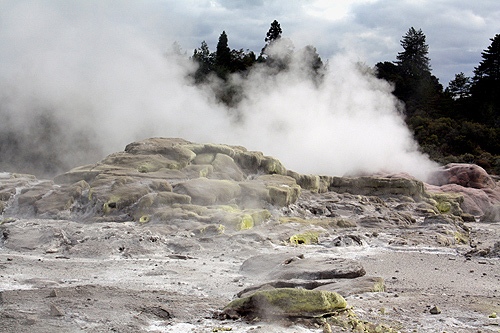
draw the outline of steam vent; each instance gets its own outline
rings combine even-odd
[[[238,146],[193,143],[182,139],[152,138],[128,144],[123,152],[114,153],[94,164],[77,167],[50,180],[40,180],[28,174],[0,173],[0,267],[3,271],[0,286],[0,305],[1,331],[74,331],[249,332],[296,332],[298,327],[305,332],[333,332],[342,330],[360,332],[390,332],[419,330],[426,327],[441,330],[459,327],[488,329],[500,323],[493,314],[500,312],[499,286],[500,230],[498,223],[500,196],[496,180],[475,164],[449,164],[436,171],[427,184],[406,174],[385,174],[344,177],[300,174],[286,168],[278,159]],[[465,292],[472,284],[476,290]]]

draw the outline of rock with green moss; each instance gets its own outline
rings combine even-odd
[[[250,172],[257,173],[261,165],[263,157],[263,153],[252,151],[253,152],[243,151],[237,151],[234,159],[237,164],[244,170]]]
[[[223,224],[226,225],[230,226],[235,230],[245,230],[250,229],[254,227],[254,221],[251,215],[243,213],[227,213],[222,215],[221,219]]]
[[[259,225],[261,224],[272,217],[272,214],[266,209],[248,209],[243,211],[245,212],[245,213],[250,215],[254,221],[254,225]]]
[[[320,192],[321,188],[321,183],[320,176],[316,175],[302,175],[290,170],[287,171],[287,176],[294,178],[296,182],[301,188],[309,190],[313,192]]]
[[[206,178],[212,175],[214,170],[212,165],[209,165],[202,164],[198,165],[190,165],[181,170],[190,178],[197,178],[204,177]]]
[[[129,184],[125,184],[118,186],[111,191],[103,194],[101,199],[105,202],[103,206],[103,210],[106,215],[116,210],[122,211],[127,208],[138,202],[140,198],[151,192],[151,189],[139,183],[131,183]]]
[[[432,204],[437,208],[440,213],[449,214],[460,216],[463,214],[461,207],[464,201],[464,196],[459,193],[454,193],[448,192],[444,193],[434,192],[428,192],[429,199],[428,202]]]
[[[116,167],[120,167],[130,169],[134,169],[141,173],[145,173],[154,172],[159,170],[163,168],[172,169],[180,169],[181,165],[179,162],[160,155],[141,155],[131,154],[124,152],[120,152],[109,155],[99,163],[107,165],[111,165]]]
[[[224,312],[231,317],[263,318],[296,317],[310,317],[345,309],[347,304],[344,298],[335,292],[309,290],[292,288],[278,288],[270,290],[257,292],[247,297],[234,300],[224,308]]]
[[[261,161],[260,169],[264,171],[265,173],[270,174],[286,175],[287,174],[287,170],[279,160],[275,158],[268,156],[263,156],[262,160]]]
[[[298,245],[307,245],[318,244],[319,242],[319,233],[314,231],[309,231],[304,233],[298,234],[291,236],[289,240],[291,244]]]
[[[269,191],[269,199],[271,204],[282,207],[287,206],[297,201],[299,197],[301,192],[301,188],[292,177],[285,176],[281,175],[274,174],[272,175],[265,175],[261,176],[256,180],[262,181],[266,186]]]

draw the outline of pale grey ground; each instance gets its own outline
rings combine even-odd
[[[388,291],[380,293],[367,293],[346,298],[359,318],[400,328],[404,332],[499,332],[500,320],[487,317],[494,312],[500,313],[500,258],[465,257],[468,247],[433,247],[425,242],[425,229],[417,245],[396,246],[394,241],[405,237],[409,240],[419,232],[405,234],[395,229],[377,229],[378,237],[368,237],[374,230],[359,227],[323,234],[318,245],[292,246],[279,243],[279,233],[300,228],[293,223],[277,226],[276,222],[269,222],[250,230],[203,237],[162,224],[112,223],[84,224],[70,221],[23,219],[3,224],[1,231],[9,235],[0,246],[0,304],[1,332],[209,332],[218,327],[232,328],[233,332],[322,332],[318,329],[294,325],[288,328],[260,322],[224,321],[212,319],[213,313],[223,308],[240,290],[260,281],[241,274],[239,269],[244,260],[258,254],[287,252],[318,256],[335,256],[359,260],[370,276],[382,276]],[[500,224],[468,223],[476,242],[486,243],[500,239]],[[363,246],[330,247],[331,240],[340,234],[356,234],[363,238]],[[438,315],[429,314],[429,309],[436,304],[443,312]]]

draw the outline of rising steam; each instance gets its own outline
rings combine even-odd
[[[303,66],[298,59],[293,60],[291,70],[270,76],[257,66],[246,80],[233,79],[244,87],[245,96],[239,106],[240,121],[235,121],[221,104],[216,103],[211,93],[193,86],[185,77],[194,69],[186,57],[165,54],[166,47],[176,39],[175,26],[165,26],[170,19],[163,18],[157,30],[149,26],[158,22],[150,17],[150,23],[141,25],[130,14],[139,15],[130,5],[118,12],[111,6],[85,2],[53,2],[51,6],[37,2],[18,1],[0,5],[0,42],[3,47],[0,53],[0,137],[3,141],[1,164],[3,168],[29,164],[40,167],[40,160],[47,157],[62,169],[96,161],[107,154],[121,150],[132,141],[156,136],[180,137],[197,142],[210,142],[242,145],[279,158],[287,168],[303,173],[338,175],[357,172],[407,172],[423,180],[434,164],[420,153],[398,110],[400,106],[391,93],[391,87],[387,82],[376,79],[368,69],[354,62],[347,56],[338,55],[330,59],[323,83],[319,85],[304,79]]]

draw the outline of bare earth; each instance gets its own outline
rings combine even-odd
[[[464,255],[470,250],[470,246],[440,247],[425,243],[426,229],[411,230],[404,234],[395,229],[365,229],[360,227],[344,229],[322,235],[318,245],[291,246],[279,242],[280,232],[301,227],[293,223],[279,228],[271,221],[250,230],[200,236],[177,227],[151,223],[140,225],[134,222],[116,223],[109,222],[88,224],[57,220],[22,219],[2,223],[3,240],[0,244],[0,332],[216,332],[230,329],[234,332],[322,332],[322,328],[294,324],[287,327],[276,324],[213,319],[214,314],[230,302],[243,288],[259,282],[252,277],[241,274],[240,267],[245,260],[258,254],[289,253],[357,259],[364,267],[368,276],[379,276],[385,279],[386,292],[367,293],[346,297],[348,304],[360,319],[388,325],[402,332],[500,332],[500,319],[488,317],[500,311],[500,258]],[[468,223],[473,242],[481,245],[497,241],[500,237],[500,223]],[[335,247],[329,245],[336,236],[354,233],[363,239],[363,245]],[[395,245],[402,237],[410,241],[405,245]],[[430,309],[435,306],[441,310],[441,314],[431,314]],[[411,241],[417,234],[419,238],[414,246]],[[334,326],[333,331],[342,331]]]

